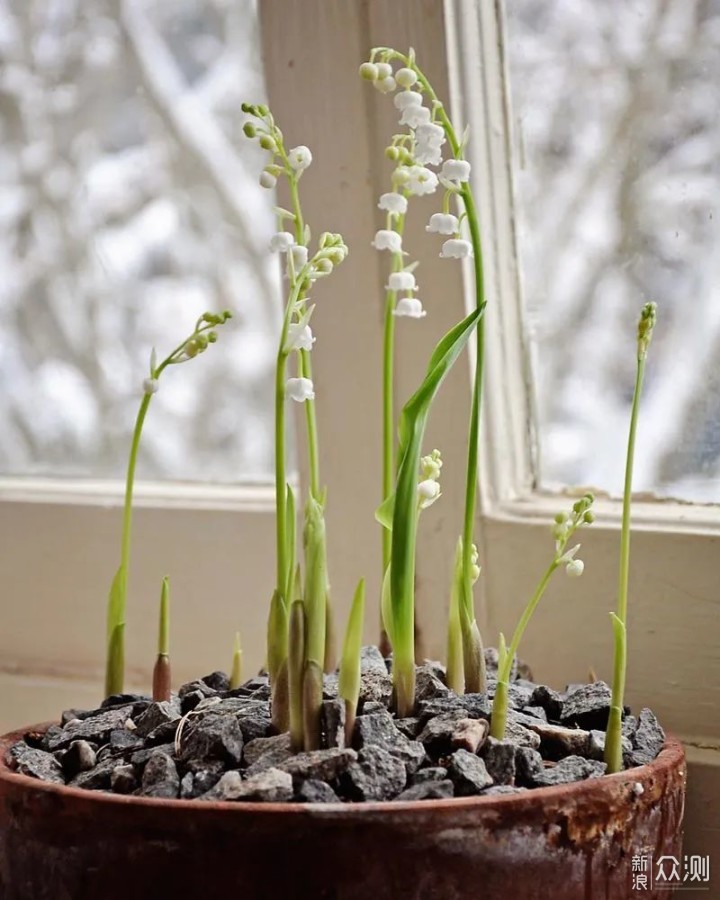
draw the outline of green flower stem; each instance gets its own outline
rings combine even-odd
[[[493,701],[491,721],[491,736],[500,740],[504,739],[507,721],[509,681],[513,661],[526,628],[548,585],[554,573],[561,563],[556,556],[551,563],[542,577],[516,628],[509,646],[505,651],[503,658],[500,662],[495,696]]]
[[[394,411],[393,405],[394,365],[394,342],[395,320],[393,313],[396,295],[395,291],[387,291],[385,303],[383,360],[383,454],[382,497],[383,501],[392,494],[394,487],[395,463]],[[387,570],[391,558],[392,534],[388,529],[382,528],[382,555],[383,573]]]
[[[387,290],[385,301],[383,357],[383,461],[382,484],[382,502],[393,494],[396,471],[395,454],[395,429],[393,396],[394,378],[394,352],[395,318],[393,314],[398,292]],[[387,570],[391,555],[392,537],[390,531],[382,528],[382,553],[383,573]],[[400,272],[403,267],[402,253],[393,255],[393,272]],[[402,236],[405,223],[405,215],[400,215],[394,230]]]
[[[626,676],[627,658],[627,648],[626,631],[629,575],[631,502],[635,445],[640,396],[643,383],[646,357],[644,353],[639,353],[638,358],[627,451],[623,501],[617,614],[613,616],[615,640],[615,652],[612,694],[605,748],[605,759],[610,773],[622,770],[622,717]]]
[[[291,289],[284,316],[276,364],[275,401],[275,466],[276,512],[277,578],[277,589],[284,594],[288,583],[286,496],[287,492],[285,442],[286,433],[285,414],[286,399],[285,394],[286,373],[288,354],[285,348],[289,329],[296,304],[298,300],[303,279],[299,277]]]
[[[306,427],[308,446],[308,458],[310,473],[310,492],[314,499],[320,500],[320,482],[317,420],[315,403],[314,399],[305,400]],[[305,225],[300,202],[297,175],[288,175],[288,179],[292,208],[295,218],[295,239],[298,244],[304,244],[305,234]],[[312,365],[309,351],[300,350],[300,374],[304,377],[312,380]],[[288,173],[292,171],[283,147],[280,155],[284,160]],[[302,293],[297,299],[302,299]]]

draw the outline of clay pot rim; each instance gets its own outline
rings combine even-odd
[[[667,733],[665,744],[655,760],[650,763],[613,774],[562,785],[532,789],[518,794],[479,796],[417,801],[377,801],[358,803],[271,803],[236,801],[207,801],[199,802],[177,799],[163,799],[101,792],[47,782],[13,771],[6,762],[7,751],[29,731],[42,731],[48,728],[50,722],[15,730],[0,737],[0,794],[5,786],[24,786],[36,793],[73,798],[108,808],[126,808],[130,806],[153,809],[184,810],[200,815],[228,811],[234,814],[307,815],[358,817],[418,812],[445,812],[451,815],[468,811],[497,809],[510,816],[514,807],[525,809],[530,805],[544,805],[556,800],[572,802],[581,798],[587,803],[638,784],[649,787],[657,776],[677,767],[681,776],[685,776],[685,755],[683,746],[679,739]]]

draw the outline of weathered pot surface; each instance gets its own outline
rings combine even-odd
[[[200,897],[204,900],[226,900],[234,895],[245,900],[461,900],[526,900],[630,900],[632,892],[632,856],[680,855],[686,774],[682,744],[670,737],[654,763],[610,776],[557,787],[540,788],[521,794],[431,801],[348,804],[271,804],[162,800],[100,793],[46,783],[12,772],[5,763],[6,751],[28,728],[0,739],[0,897],[4,900],[129,900]],[[670,892],[649,890],[641,896],[666,899]]]

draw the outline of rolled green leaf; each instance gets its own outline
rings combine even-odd
[[[464,692],[465,684],[463,658],[462,632],[460,621],[459,599],[462,586],[463,571],[462,560],[462,538],[460,538],[457,545],[454,565],[449,607],[447,633],[446,683],[449,688],[459,694]]]
[[[326,618],[325,635],[324,672],[329,673],[334,672],[337,667],[337,661],[334,611],[328,593],[326,596]]]
[[[414,639],[414,588],[417,521],[417,482],[422,442],[430,406],[443,380],[465,346],[484,311],[483,307],[474,311],[445,335],[432,354],[424,381],[405,406],[400,416],[398,456],[400,460],[395,495],[392,524],[392,549],[390,571],[390,634],[394,653],[393,672],[398,716],[411,716],[414,706],[415,676]]]
[[[293,601],[290,609],[289,628],[288,663],[287,667],[289,702],[289,726],[292,750],[301,751],[304,745],[304,727],[303,710],[305,650],[305,611],[302,599]]]
[[[152,689],[153,700],[159,702],[171,700],[171,669],[169,655],[169,578],[165,575],[162,584],[159,619],[158,640],[158,656],[153,670]]]
[[[343,646],[339,673],[338,696],[345,701],[346,719],[345,729],[346,733],[346,744],[350,745],[352,741],[352,736],[357,708],[361,681],[361,653],[363,633],[365,598],[365,581],[361,579],[356,589],[346,629]]]
[[[242,653],[240,633],[236,631],[233,653],[230,681],[230,690],[238,689],[242,683]]]
[[[321,725],[320,718],[323,694],[323,674],[322,667],[313,660],[306,660],[303,683],[303,712],[304,738],[303,742],[305,751],[311,751],[320,749],[321,743]]]
[[[114,577],[109,595],[107,617],[107,644],[105,690],[105,696],[124,692],[124,643],[125,609],[126,575],[125,568],[120,565]]]
[[[273,593],[268,619],[267,634],[267,656],[268,672],[271,685],[277,677],[277,673],[287,658],[287,638],[288,626],[287,605],[277,588]]]
[[[304,536],[305,562],[305,584],[303,594],[306,618],[305,660],[316,664],[322,672],[325,657],[327,586],[326,537],[323,507],[314,497],[309,496],[306,504]]]
[[[288,576],[286,585],[284,586],[286,603],[289,605],[291,601],[293,585],[292,580],[295,574],[296,558],[296,506],[294,492],[288,483],[286,497],[286,515],[287,541],[286,552],[287,570]]]

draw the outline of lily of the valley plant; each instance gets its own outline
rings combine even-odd
[[[473,586],[481,575],[474,533],[480,418],[484,368],[484,283],[480,227],[471,184],[471,165],[464,157],[469,133],[459,134],[413,55],[378,47],[360,68],[361,77],[392,98],[399,117],[399,131],[392,136],[385,154],[394,165],[388,188],[378,199],[383,225],[367,240],[389,260],[385,297],[382,397],[382,479],[376,516],[382,528],[382,621],[393,655],[394,704],[399,717],[412,715],[415,707],[415,565],[419,515],[441,497],[442,455],[422,446],[429,412],[443,381],[472,338],[476,341],[476,363],[469,411],[464,512],[455,545],[447,631],[447,685],[459,693],[486,691],[484,648],[474,613]],[[272,689],[272,716],[277,729],[288,731],[295,751],[320,748],[324,672],[335,668],[325,514],[326,492],[322,483],[312,361],[314,316],[323,314],[310,299],[315,285],[343,263],[349,251],[341,235],[326,230],[315,240],[301,208],[301,180],[314,158],[305,145],[289,146],[267,105],[243,104],[245,137],[258,143],[267,156],[258,180],[268,190],[279,186],[289,196],[288,208],[276,207],[277,229],[267,251],[278,255],[285,276],[286,292],[275,370],[276,571],[268,615],[266,662]],[[467,257],[472,260],[474,302],[472,312],[438,340],[422,381],[396,418],[393,406],[395,327],[414,327],[427,316],[416,277],[417,264],[404,242],[405,223],[415,197],[430,194],[438,196],[437,210],[430,215],[425,230],[439,236],[438,254],[450,264]],[[192,334],[158,365],[153,354],[130,449],[119,569],[112,584],[108,617],[107,694],[123,691],[125,604],[129,567],[133,485],[141,432],[150,403],[166,367],[197,357],[218,338],[216,329],[231,316],[227,312],[201,315]],[[593,496],[587,492],[553,522],[554,553],[509,642],[500,634],[498,674],[492,712],[492,736],[505,737],[511,672],[521,639],[555,572],[564,569],[569,576],[581,576],[584,565],[572,540],[578,530],[593,522]],[[607,749],[609,769],[617,769],[625,675],[630,493],[635,430],[646,353],[655,319],[654,305],[647,305],[641,317],[638,344],[638,371],[628,451],[618,608],[613,618],[616,637],[615,683]],[[345,630],[339,668],[339,695],[345,704],[347,742],[351,742],[361,685],[361,655],[366,587],[359,581]],[[300,504],[287,478],[285,435],[289,402],[303,405],[309,466],[308,488]],[[159,639],[153,691],[156,700],[169,698],[169,582],[165,577],[161,597]],[[240,635],[235,636],[230,684],[237,689],[243,676]]]

